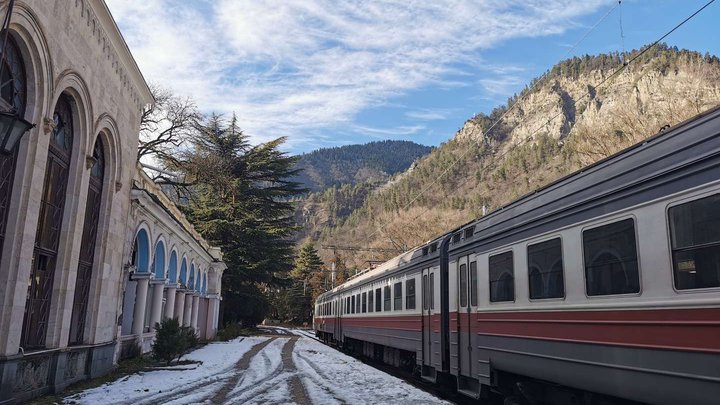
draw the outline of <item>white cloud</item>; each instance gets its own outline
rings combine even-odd
[[[196,98],[201,108],[225,113],[236,112],[243,127],[259,142],[285,134],[295,146],[308,141],[308,134],[349,125],[363,131],[354,121],[358,113],[371,106],[377,106],[400,94],[429,85],[460,86],[463,68],[481,70],[482,62],[477,51],[500,45],[506,39],[558,34],[574,24],[573,19],[594,11],[607,0],[514,0],[408,2],[399,0],[381,0],[370,2],[319,0],[230,0],[183,2],[165,0],[106,0],[147,79]],[[503,92],[503,83],[480,83],[491,92]],[[409,127],[387,131],[403,132]]]

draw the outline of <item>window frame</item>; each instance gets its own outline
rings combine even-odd
[[[543,301],[541,302],[550,301],[564,301],[567,296],[566,264],[563,239],[562,235],[558,233],[559,234],[545,235],[542,239],[538,239],[525,243],[525,262],[527,281],[528,300],[532,302]],[[531,298],[530,279],[530,264],[528,250],[531,245],[536,245],[550,241],[556,239],[560,239],[560,245],[561,261],[562,265],[563,293],[561,297],[537,298]],[[584,252],[582,244],[582,232],[580,236],[581,255],[584,256]],[[584,265],[583,267],[583,273],[585,272]]]
[[[587,299],[610,299],[620,297],[637,297],[642,295],[643,291],[643,276],[640,250],[638,234],[638,222],[637,217],[633,214],[626,214],[604,219],[602,221],[589,223],[582,226],[579,231],[580,251],[580,256],[582,268],[581,270],[583,283],[583,293]],[[587,288],[587,278],[585,260],[585,255],[583,239],[583,234],[586,230],[590,230],[620,222],[629,219],[633,219],[635,246],[637,259],[638,275],[639,291],[635,293],[614,294],[600,295],[589,295]]]
[[[405,298],[404,296],[405,304],[405,310],[416,310],[417,306],[416,280],[414,276],[405,280]],[[412,284],[413,294],[411,295],[408,293],[410,284]],[[408,304],[412,302],[412,308]],[[412,297],[412,301],[410,302],[410,297]]]
[[[361,302],[362,312],[360,313],[367,313],[367,292],[362,292],[361,298]]]
[[[671,208],[686,204],[709,197],[720,194],[720,189],[715,188],[712,190],[703,192],[684,197],[668,203],[665,207],[665,222],[667,250],[667,260],[670,272],[669,275],[671,287],[675,293],[680,294],[710,293],[720,291],[720,286],[716,287],[709,287],[693,289],[679,289],[676,287],[675,278],[674,258],[672,242],[672,236],[669,213]]]
[[[388,285],[383,286],[383,312],[391,312],[392,310],[392,289],[390,284],[386,284]]]
[[[399,281],[392,284],[392,311],[404,311],[403,304],[403,281]],[[397,286],[400,292],[399,297],[397,295]],[[399,301],[399,309],[397,304]]]
[[[516,266],[516,263],[513,246],[508,248],[507,245],[505,248],[488,253],[486,257],[487,262],[488,286],[488,302],[492,305],[506,305],[515,303],[517,299],[517,295],[516,280],[517,279],[515,270]],[[513,299],[504,301],[492,301],[492,293],[490,271],[490,258],[494,256],[501,255],[507,253],[511,253],[513,265]]]
[[[383,307],[382,290],[382,286],[380,287],[375,288],[375,311],[376,313],[381,312],[383,312]]]

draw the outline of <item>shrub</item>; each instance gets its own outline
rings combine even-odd
[[[242,326],[242,325],[236,322],[231,322],[222,329],[217,332],[216,339],[220,341],[228,341],[236,338],[243,335],[247,334],[247,332]]]
[[[198,339],[192,327],[185,326],[181,326],[176,318],[163,320],[155,325],[156,334],[152,349],[153,358],[159,361],[165,361],[168,365],[175,359],[179,360],[184,355],[197,345]]]

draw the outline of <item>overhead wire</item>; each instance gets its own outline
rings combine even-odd
[[[596,89],[613,79],[635,61],[705,9],[717,0],[709,0],[707,3],[683,20],[652,43],[641,50],[629,60],[625,62],[624,57],[621,60],[621,64],[619,68],[592,87]],[[514,150],[521,145],[532,140],[535,134],[548,125],[555,119],[561,115],[563,111],[560,111],[530,133],[524,140],[513,145],[495,158],[501,158]],[[523,96],[515,101],[483,134],[483,142],[486,142],[486,137],[489,132],[493,128],[541,82],[546,75],[544,75],[535,82]],[[449,170],[466,156],[473,149],[468,149],[456,160],[449,165],[430,185],[426,187],[402,209],[405,210],[433,185],[437,183],[440,177],[444,176]],[[573,45],[569,52],[573,50],[580,43],[617,7],[621,6],[621,1],[617,1],[619,2],[607,12],[580,40]],[[382,225],[367,237],[368,241],[373,236],[379,232],[384,232],[384,228],[388,225]],[[589,91],[580,97],[576,102],[592,96]],[[424,213],[428,211],[431,207],[427,207],[424,211],[414,217],[413,220],[418,218]],[[481,194],[481,196],[487,194],[489,190]],[[468,181],[467,177],[463,184]]]
[[[477,145],[481,147],[485,146],[489,146],[488,136],[493,129],[518,105],[539,85],[546,73],[538,80],[531,84],[527,91],[519,98],[497,119],[488,128],[483,130],[482,139],[483,145]],[[473,149],[468,149],[461,154],[459,158],[450,163],[431,183],[426,186],[413,198],[403,206],[402,210],[406,210],[431,188],[436,184],[454,167],[470,153]],[[613,10],[619,6],[618,2],[606,12],[589,30],[585,32],[583,36],[570,47],[561,58],[565,58],[572,52],[611,14]],[[367,237],[369,242],[375,234],[384,232],[386,226],[382,225]]]

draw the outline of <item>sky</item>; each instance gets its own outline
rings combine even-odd
[[[653,42],[709,0],[624,0],[619,6],[617,0],[366,0],[105,0],[147,81],[171,89],[175,94],[193,97],[203,113],[237,114],[240,125],[255,144],[284,136],[288,138],[283,148],[294,155],[318,149],[387,139],[408,140],[433,147],[450,139],[466,120],[478,113],[488,113],[556,63],[571,56],[634,49]],[[664,40],[668,45],[720,55],[720,4],[718,0]]]

